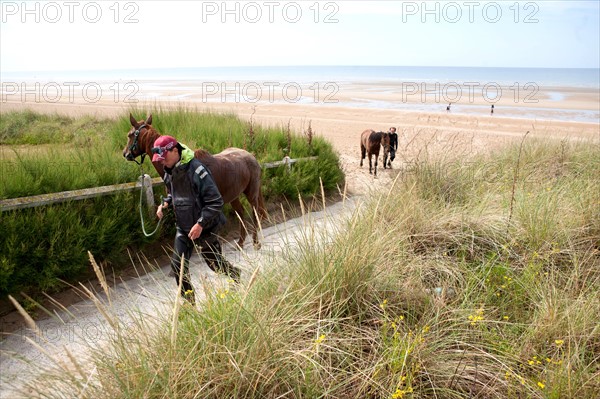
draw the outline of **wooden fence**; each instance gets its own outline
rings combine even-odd
[[[25,197],[2,200],[0,200],[0,212],[32,207],[40,206],[69,201],[78,200],[114,194],[120,192],[132,191],[142,187],[142,177],[136,182],[127,183],[76,190]],[[152,207],[154,203],[153,187],[163,184],[162,178],[157,178],[151,179],[149,175],[143,175],[143,185],[146,191],[145,195],[146,203]],[[293,159],[286,157],[281,161],[266,163],[261,166],[265,169],[274,168],[285,165],[289,169],[291,165],[299,161],[310,160],[317,160],[317,156],[303,158]]]

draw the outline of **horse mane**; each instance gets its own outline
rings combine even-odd
[[[140,137],[140,145],[144,150],[148,156],[152,157],[151,149],[153,146],[156,139],[162,135],[151,125],[146,125],[147,129],[144,135]]]
[[[376,132],[372,131],[372,132],[368,137],[368,143],[372,145],[381,145],[384,137],[386,137],[387,133],[383,132]]]
[[[383,140],[382,139],[387,133],[380,131],[381,132],[376,132],[371,134],[371,137],[376,140],[379,141]]]

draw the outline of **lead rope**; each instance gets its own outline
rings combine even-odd
[[[161,225],[162,219],[159,220],[155,228],[151,233],[147,233],[145,228],[145,224],[142,207],[143,207],[143,202],[145,174],[143,173],[143,169],[140,163],[141,177],[141,185],[139,205],[139,209],[143,234],[147,237],[150,237],[156,233]],[[161,205],[163,201],[162,194],[161,197]]]

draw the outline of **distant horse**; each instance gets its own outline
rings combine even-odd
[[[361,159],[360,166],[363,167],[363,161],[368,153],[369,163],[369,173],[372,173],[372,155],[375,155],[375,168],[374,175],[377,176],[378,159],[381,146],[383,145],[384,149],[384,170],[386,167],[386,163],[390,145],[390,138],[388,133],[380,132],[376,132],[370,129],[368,129],[361,133]]]
[[[213,177],[224,202],[230,204],[240,219],[240,236],[238,244],[242,248],[247,235],[247,231],[243,223],[244,208],[239,197],[244,193],[253,210],[252,215],[253,224],[252,228],[253,242],[256,249],[260,248],[257,231],[258,224],[256,214],[261,218],[266,217],[266,213],[261,188],[261,179],[262,169],[255,157],[250,153],[242,149],[231,147],[213,156],[205,150],[201,149],[195,151],[195,157],[208,167]],[[142,156],[142,163],[145,155],[151,156],[154,142],[161,134],[152,127],[152,114],[146,120],[138,121],[130,114],[131,129],[128,133],[128,141],[123,151],[123,156],[129,161],[134,161],[138,156]],[[165,172],[161,163],[153,161],[153,165],[160,176],[163,177]]]

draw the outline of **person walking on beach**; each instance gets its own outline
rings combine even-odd
[[[189,272],[189,260],[196,245],[200,247],[202,256],[211,270],[228,275],[238,283],[240,279],[240,269],[233,266],[222,256],[222,249],[216,233],[225,223],[225,217],[222,211],[224,202],[210,172],[198,159],[194,158],[194,152],[171,136],[164,135],[155,140],[152,150],[153,155],[152,162],[159,162],[163,165],[165,172],[163,179],[168,194],[164,201],[158,208],[156,214],[161,220],[166,209],[174,208],[176,220],[176,233],[174,241],[174,249],[171,259],[171,267],[178,284],[183,260],[183,274],[181,295],[191,303],[195,305],[195,295]]]
[[[396,132],[396,128],[394,127],[390,127],[389,132],[388,131],[390,138],[390,147],[389,151],[390,159],[388,165],[390,168],[391,166],[391,162],[395,159],[395,155],[398,147],[398,136]]]
[[[450,112],[451,103],[450,102],[446,109],[447,112]]]
[[[494,113],[494,104],[492,104],[491,107],[491,115],[495,114]]]

